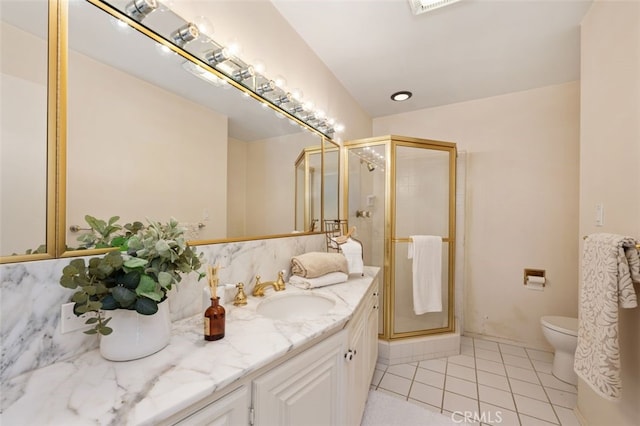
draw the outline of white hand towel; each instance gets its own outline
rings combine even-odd
[[[408,252],[409,259],[413,259],[412,271],[413,275],[413,308],[416,315],[420,315],[429,312],[442,312],[442,285],[441,281],[442,273],[441,269],[442,255],[442,238],[439,236],[411,236],[412,241],[409,245]]]
[[[317,288],[344,282],[348,281],[348,275],[342,272],[332,272],[321,276],[313,278],[307,278],[295,275],[292,275],[289,280],[289,283],[295,286],[300,288],[307,289]]]
[[[346,242],[340,245],[340,248],[347,260],[348,270],[348,274],[358,274],[362,275],[364,270],[363,255],[362,244],[357,241],[353,240],[352,238],[348,238]]]

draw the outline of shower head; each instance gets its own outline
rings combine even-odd
[[[367,162],[367,167],[370,172],[374,171],[376,167],[374,164],[369,162],[368,164]]]

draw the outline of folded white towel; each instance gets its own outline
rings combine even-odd
[[[362,275],[364,271],[363,253],[362,244],[359,242],[349,237],[346,242],[340,245],[340,248],[347,261],[348,269],[348,274],[358,274]]]
[[[590,235],[585,239],[582,257],[582,279],[579,304],[579,322],[577,344],[574,361],[574,371],[598,394],[607,399],[612,400],[620,398],[622,384],[621,379],[620,351],[618,337],[618,324],[619,308],[636,308],[637,298],[632,284],[638,277],[639,261],[634,238],[612,234],[599,233]]]
[[[413,259],[412,271],[413,275],[413,308],[416,315],[420,315],[429,312],[442,312],[442,285],[441,281],[442,273],[441,269],[442,255],[442,238],[439,236],[411,236],[412,241],[409,245],[408,254],[409,259]]]
[[[332,272],[318,277],[312,278],[307,278],[295,275],[292,275],[289,280],[289,283],[297,287],[305,289],[309,289],[327,286],[344,282],[348,281],[348,274],[341,272]]]

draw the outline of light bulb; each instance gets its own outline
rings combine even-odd
[[[299,102],[301,101],[303,94],[301,90],[299,89],[294,89],[290,92],[294,100],[298,101]]]
[[[230,55],[233,56],[240,56],[242,51],[240,44],[234,39],[232,39],[226,46]]]
[[[264,63],[260,60],[257,60],[252,62],[256,73],[260,74],[264,74],[266,69],[266,67]]]
[[[285,77],[280,76],[276,76],[274,79],[275,85],[283,90],[286,85],[286,79],[283,78]]]
[[[205,35],[211,38],[214,32],[213,24],[211,22],[206,16],[201,15],[198,16],[192,21],[194,25],[196,25],[200,33]]]

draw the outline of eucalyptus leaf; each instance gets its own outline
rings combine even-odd
[[[133,291],[122,286],[118,286],[113,288],[111,293],[115,299],[122,307],[127,308],[131,306],[135,303],[136,299],[136,293]]]
[[[113,310],[117,309],[121,307],[119,303],[112,294],[108,294],[101,300],[102,304],[101,309],[106,310]]]
[[[141,275],[139,271],[135,270],[128,272],[118,278],[118,283],[129,289],[133,290],[137,288],[139,284],[141,279]]]
[[[172,275],[170,273],[163,271],[162,271],[158,273],[158,282],[161,287],[166,288],[170,287],[174,280]]]
[[[153,280],[154,279],[147,275],[142,275],[138,286],[136,289],[136,295],[146,297],[155,301],[158,302],[163,299],[164,293],[159,284]]]
[[[113,331],[113,329],[109,327],[106,327],[102,326],[104,327],[99,327],[97,331],[102,335],[106,335],[104,336],[111,334]]]
[[[86,303],[89,298],[89,297],[86,292],[81,291],[80,292],[76,292],[73,296],[71,300],[72,301],[76,303],[82,303],[80,304]]]
[[[136,257],[132,257],[128,259],[123,263],[125,267],[130,269],[141,268],[147,265],[148,261],[142,258]]]
[[[158,304],[154,301],[150,299],[145,298],[141,298],[136,300],[135,304],[135,308],[138,313],[144,315],[151,315],[155,314],[158,310]]]
[[[62,286],[70,289],[74,289],[78,287],[78,283],[76,281],[73,276],[65,275],[63,275],[60,279],[60,281],[59,281]]]

